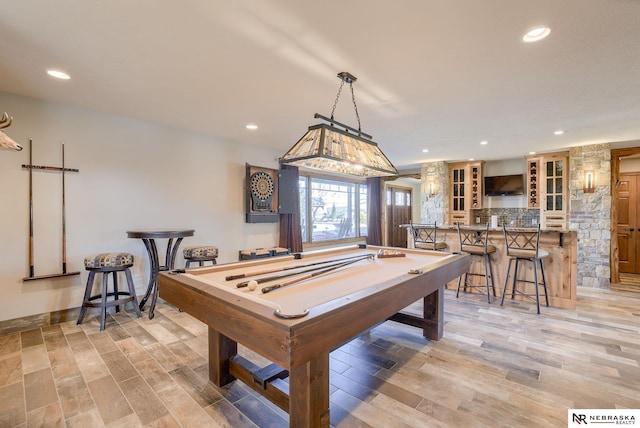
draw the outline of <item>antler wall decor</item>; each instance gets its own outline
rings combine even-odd
[[[23,149],[23,147],[14,141],[3,132],[1,130],[9,127],[12,123],[13,118],[8,116],[6,111],[0,119],[0,149],[4,150],[8,150],[19,151]]]

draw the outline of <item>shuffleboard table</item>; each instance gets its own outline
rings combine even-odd
[[[290,427],[329,427],[329,352],[386,319],[420,327],[425,338],[439,340],[443,333],[443,286],[469,269],[469,256],[422,250],[398,249],[362,245],[286,256],[160,273],[159,284],[160,297],[205,323],[209,326],[209,379],[220,387],[238,378],[289,413]],[[266,367],[259,367],[236,353],[238,342],[274,363]],[[418,317],[400,311],[421,298],[424,304],[423,317]],[[308,279],[264,293],[262,288],[312,275]],[[280,278],[238,288],[239,283],[275,276]],[[401,251],[405,256],[379,257],[379,253],[385,250],[389,253]],[[263,274],[227,281],[227,277],[255,274]],[[324,274],[315,269],[335,266]],[[288,376],[288,392],[282,379]]]

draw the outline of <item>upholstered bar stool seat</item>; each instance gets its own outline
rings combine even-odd
[[[216,260],[219,252],[218,247],[212,246],[193,246],[187,247],[183,250],[183,256],[185,260],[185,268],[189,268],[191,262],[198,262],[199,266],[203,266],[203,263],[208,261],[216,265]]]
[[[462,245],[461,250],[463,252],[464,252],[476,255],[483,255],[486,253],[493,253],[496,251],[496,247],[492,245],[487,244],[486,247],[479,245]]]
[[[433,243],[422,243],[414,244],[415,248],[422,249],[438,251],[445,251],[448,247],[446,243],[444,242],[437,242]]]
[[[129,268],[133,265],[134,258],[132,254],[128,253],[102,253],[95,255],[86,257],[84,261],[85,269],[89,271],[89,275],[77,324],[81,324],[89,307],[99,307],[101,312],[100,317],[100,331],[104,331],[107,307],[116,306],[116,312],[120,312],[120,305],[124,305],[131,301],[137,317],[141,317],[131,273]],[[117,276],[118,272],[124,272],[127,280],[128,291],[120,291],[118,288],[118,280]],[[102,278],[100,294],[92,295],[93,287],[96,273],[102,273]],[[109,273],[113,273],[113,290],[110,292],[107,290]],[[109,296],[114,299],[108,300]]]
[[[544,249],[538,249],[537,255],[535,250],[522,250],[510,249],[508,256],[523,259],[530,259],[541,258],[539,259],[545,258],[549,256],[549,252]]]
[[[85,257],[84,263],[86,269],[111,268],[121,268],[123,270],[132,266],[134,259],[132,254],[128,253],[102,253],[97,255]]]

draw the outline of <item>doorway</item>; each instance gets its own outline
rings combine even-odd
[[[637,230],[640,225],[640,211],[638,204],[640,201],[637,195],[637,191],[640,187],[640,173],[620,173],[617,185],[618,187],[618,194],[615,202],[617,206],[617,220],[616,231],[618,243],[618,248],[619,260],[618,265],[620,273],[640,274],[640,231]]]
[[[610,263],[612,284],[620,284],[622,280],[636,284],[640,283],[640,266],[638,254],[640,250],[640,233],[638,227],[640,223],[637,219],[639,211],[636,193],[640,185],[640,179],[629,177],[640,176],[640,168],[625,166],[630,159],[640,158],[640,146],[631,148],[615,149],[611,151],[612,193],[611,216],[612,227]]]
[[[405,188],[391,186],[387,186],[386,195],[386,205],[387,211],[386,215],[387,221],[387,242],[389,246],[407,248],[407,229],[399,226],[411,223],[412,203],[412,190]]]

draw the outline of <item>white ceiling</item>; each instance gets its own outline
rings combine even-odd
[[[640,1],[636,0],[189,0],[178,1],[158,0],[6,0],[0,5],[0,91],[80,106],[139,119],[160,122],[233,141],[269,146],[285,153],[315,121],[313,113],[329,116],[341,81],[335,75],[344,70],[358,77],[354,90],[363,131],[371,135],[397,168],[406,170],[428,161],[478,159],[491,160],[517,158],[533,150],[543,152],[602,142],[615,142],[614,148],[640,138]],[[348,86],[344,88],[334,116],[339,122],[358,127]],[[550,37],[530,45],[520,40],[525,31],[542,24],[552,28]],[[57,81],[44,74],[49,67],[64,70],[73,77],[68,81]],[[247,122],[259,125],[257,132],[244,129]],[[567,131],[561,137],[553,134],[557,128]]]

